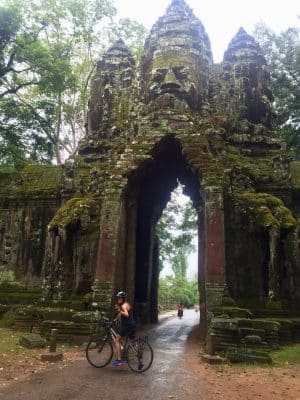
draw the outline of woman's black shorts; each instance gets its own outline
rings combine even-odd
[[[131,338],[135,336],[135,325],[123,324],[121,322],[120,331],[119,333],[121,337],[125,337],[127,336]]]

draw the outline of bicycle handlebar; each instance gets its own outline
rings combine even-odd
[[[111,326],[115,323],[108,318],[106,317],[102,317],[98,320],[98,324],[104,327]]]

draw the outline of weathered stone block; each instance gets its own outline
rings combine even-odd
[[[46,345],[46,339],[41,336],[37,334],[26,334],[28,335],[23,335],[20,339],[20,345],[30,349],[37,348],[44,348]]]
[[[261,344],[262,342],[263,341],[261,336],[255,335],[248,335],[244,337],[244,340],[246,343]]]

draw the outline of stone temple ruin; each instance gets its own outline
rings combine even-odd
[[[262,355],[267,348],[300,339],[300,261],[299,256],[300,178],[300,163],[288,159],[284,143],[275,138],[272,129],[272,96],[267,66],[259,45],[241,28],[230,43],[220,64],[213,63],[209,39],[202,24],[183,0],[173,0],[166,12],[153,27],[146,41],[141,63],[137,66],[131,53],[122,40],[117,41],[101,58],[92,81],[86,135],[80,144],[79,154],[64,166],[28,165],[19,173],[0,173],[0,263],[13,269],[17,279],[25,285],[19,292],[3,287],[0,296],[3,314],[11,304],[36,302],[38,311],[35,315],[45,332],[53,323],[65,334],[83,332],[86,327],[79,314],[53,312],[50,316],[42,311],[43,304],[81,311],[91,299],[102,310],[109,310],[116,290],[121,288],[127,291],[141,322],[157,321],[158,243],[154,228],[179,179],[198,213],[199,249],[199,286],[201,309],[201,324],[203,335],[212,330],[216,335],[218,350],[227,349],[234,353]],[[16,324],[30,319],[24,310],[16,316]]]

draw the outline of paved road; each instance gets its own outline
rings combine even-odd
[[[86,360],[80,360],[63,369],[56,366],[47,371],[35,374],[21,382],[11,384],[0,392],[0,399],[11,400],[84,400],[88,399],[111,400],[161,400],[165,399],[184,400],[199,400],[203,398],[200,392],[201,382],[197,381],[189,370],[188,355],[185,350],[187,339],[198,322],[199,314],[192,311],[185,310],[184,317],[180,320],[175,316],[148,332],[149,339],[154,349],[154,361],[151,369],[143,374],[137,374],[133,372],[126,366],[119,368],[111,366],[101,369],[96,369],[90,366]]]

